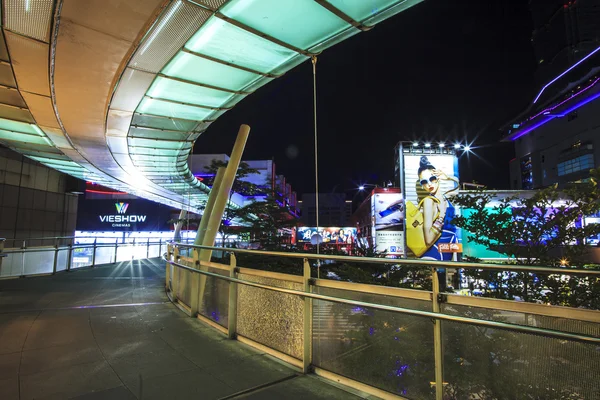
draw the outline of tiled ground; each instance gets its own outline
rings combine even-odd
[[[164,292],[164,265],[159,259],[122,263],[42,277],[0,281],[0,391],[2,400],[23,399],[214,399],[229,398],[280,399],[352,399],[357,397],[312,377],[304,376],[270,357],[236,341],[230,341],[213,329],[187,316],[169,302]]]

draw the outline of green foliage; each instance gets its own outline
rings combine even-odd
[[[230,194],[230,199],[235,192],[247,196],[255,196],[252,201],[239,207],[234,207],[228,203],[225,210],[219,230],[223,238],[223,247],[227,238],[234,234],[240,235],[245,234],[250,238],[250,242],[257,243],[264,249],[270,249],[279,245],[281,241],[281,230],[296,226],[296,219],[292,215],[288,207],[282,206],[281,198],[276,197],[268,185],[259,185],[243,179],[260,172],[256,169],[252,168],[245,162],[241,162],[236,175]],[[215,174],[219,168],[227,166],[227,162],[212,160],[211,164],[205,168],[207,172]],[[209,178],[206,183],[212,187],[214,178]]]
[[[591,224],[582,227],[580,222],[583,216],[600,212],[600,190],[599,185],[600,169],[592,170],[589,181],[569,185],[561,190],[554,186],[535,191],[530,198],[509,197],[498,200],[496,206],[488,207],[493,198],[491,194],[481,190],[471,194],[462,194],[455,197],[454,202],[461,207],[473,211],[469,216],[456,216],[453,223],[472,234],[470,240],[509,257],[511,262],[528,265],[594,268],[598,267],[586,265],[586,257],[589,247],[584,240],[600,233],[600,224]],[[481,288],[486,296],[509,299],[520,298],[526,301],[538,301],[553,304],[597,309],[600,285],[597,278],[524,273],[500,273],[487,271],[465,270],[465,275],[484,282]]]

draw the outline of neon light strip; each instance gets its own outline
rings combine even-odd
[[[540,127],[548,122],[558,116],[548,116],[546,119],[521,132],[516,136],[510,139],[513,141]],[[600,93],[598,93],[584,100],[563,112],[562,116],[566,115],[591,102],[599,98],[600,98]]]
[[[557,108],[565,103],[582,94],[593,87],[594,86],[600,81],[600,78],[597,78],[593,83],[585,88],[566,99],[560,103],[552,107],[546,109],[534,116],[529,118],[529,120],[532,120],[545,113],[546,112],[551,111]]]
[[[511,137],[512,142],[532,131],[538,128],[555,118],[555,116],[548,116],[547,118],[532,126],[527,129],[526,129],[521,132],[516,136],[512,138]]]
[[[551,85],[569,72],[576,67],[589,58],[599,51],[600,51],[600,47],[598,47],[598,48],[576,63],[569,68],[544,86],[535,99],[533,103],[535,104],[539,99],[544,91]]]

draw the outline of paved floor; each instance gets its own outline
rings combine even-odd
[[[269,356],[235,341],[226,340],[222,334],[194,319],[188,317],[169,302],[164,292],[164,266],[159,259],[122,263],[42,277],[0,281],[0,396],[1,400],[24,399],[235,399],[358,399],[353,395],[311,376],[304,376]]]

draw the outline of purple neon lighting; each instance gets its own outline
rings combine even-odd
[[[580,91],[574,94],[560,103],[552,107],[546,109],[542,111],[536,115],[529,118],[529,120],[532,120],[545,113],[553,110],[559,107],[565,103],[573,99],[574,98],[579,96],[593,87],[600,81],[600,78],[597,78],[594,82]]]
[[[532,126],[526,129],[521,132],[516,136],[510,139],[514,141],[532,131],[538,128],[555,118],[554,116],[549,116],[543,120]]]
[[[599,98],[600,98],[600,93],[596,93],[596,94],[582,101],[568,109],[564,111],[561,115],[563,116],[568,114],[589,103]],[[557,116],[547,116],[547,118],[521,132],[516,136],[510,139],[513,141],[540,127],[556,117]]]
[[[600,51],[600,47],[598,47],[598,48],[576,63],[562,73],[547,84],[543,87],[535,99],[533,103],[535,104],[539,99],[544,91],[551,85],[566,74],[599,51]]]

